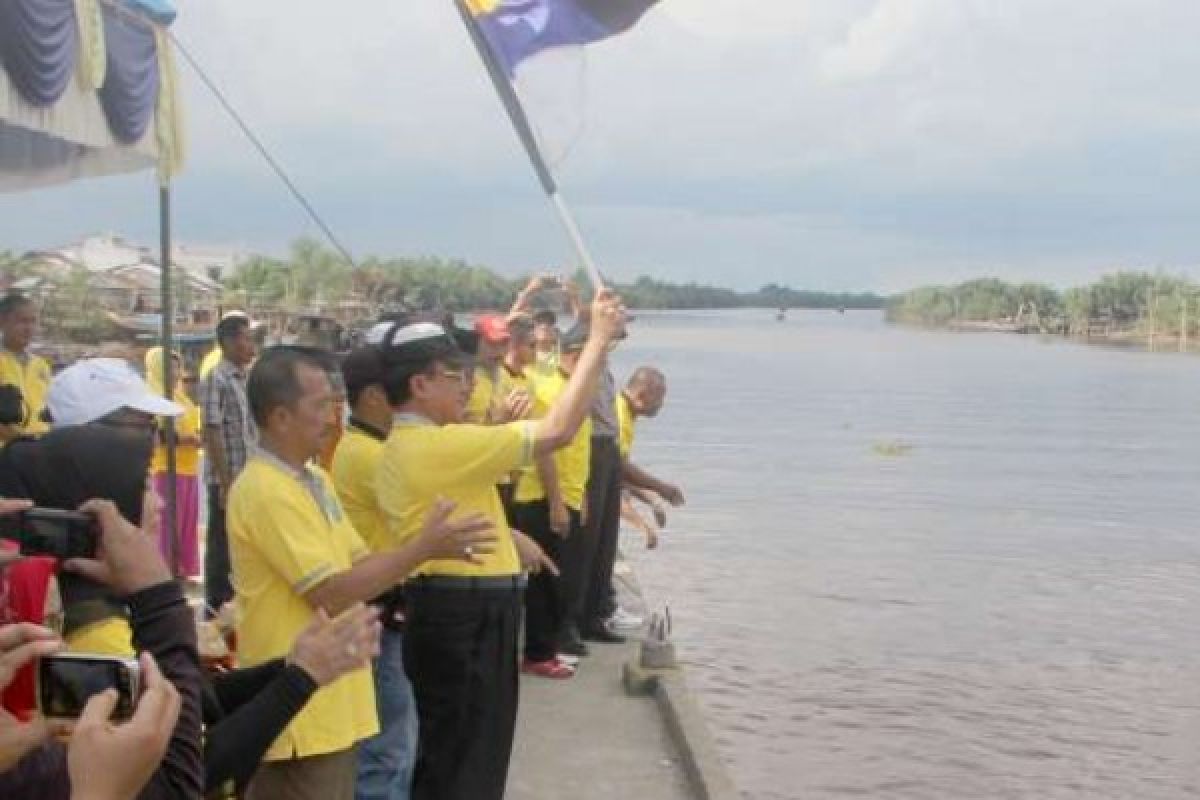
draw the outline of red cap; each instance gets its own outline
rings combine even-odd
[[[489,314],[477,318],[474,325],[475,331],[485,340],[493,344],[499,344],[507,342],[510,336],[507,323],[505,317],[497,314]]]

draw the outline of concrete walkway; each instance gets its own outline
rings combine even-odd
[[[592,654],[582,661],[576,677],[563,681],[523,676],[516,740],[506,796],[510,800],[692,800],[692,794],[674,741],[669,737],[663,715],[653,696],[629,696],[624,689],[621,676],[622,665],[634,657],[635,645],[589,644]]]

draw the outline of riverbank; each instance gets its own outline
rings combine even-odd
[[[734,800],[738,797],[724,765],[717,754],[706,722],[680,668],[644,670],[639,667],[640,634],[619,645],[593,644],[573,680],[555,681],[524,676],[521,685],[521,701],[507,796],[511,800],[612,800],[617,797],[644,800]],[[623,605],[641,613],[646,610],[635,581],[628,573],[619,583]]]
[[[1047,340],[1063,340],[1103,347],[1143,350],[1149,352],[1175,352],[1200,353],[1200,337],[1181,338],[1178,333],[1151,333],[1135,330],[1095,330],[1089,333],[1048,333],[1029,325],[1008,320],[961,320],[935,325],[892,320],[889,324],[900,327],[928,330],[939,330],[960,333],[1000,333],[1037,336]]]

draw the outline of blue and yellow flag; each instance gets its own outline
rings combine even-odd
[[[623,32],[632,27],[657,0],[466,0],[466,5],[498,62],[511,79],[522,61],[542,51],[556,47],[585,45]]]

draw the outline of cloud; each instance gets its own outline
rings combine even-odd
[[[589,49],[579,64],[582,132],[560,174],[596,253],[618,274],[644,269],[669,277],[749,285],[785,279],[816,288],[899,287],[901,281],[959,275],[976,269],[1057,281],[1121,264],[1180,267],[1200,262],[1188,223],[1200,202],[1200,98],[1192,77],[1200,71],[1200,4],[1167,0],[819,0],[664,0],[631,32]],[[451,4],[360,0],[353,4],[210,1],[183,9],[177,33],[356,252],[458,254],[514,271],[570,257]],[[311,227],[198,82],[184,69],[193,150],[188,173],[177,186],[180,236],[278,249]],[[8,202],[0,224],[0,240],[19,247],[51,243],[102,227],[152,228],[140,181],[119,179]]]

